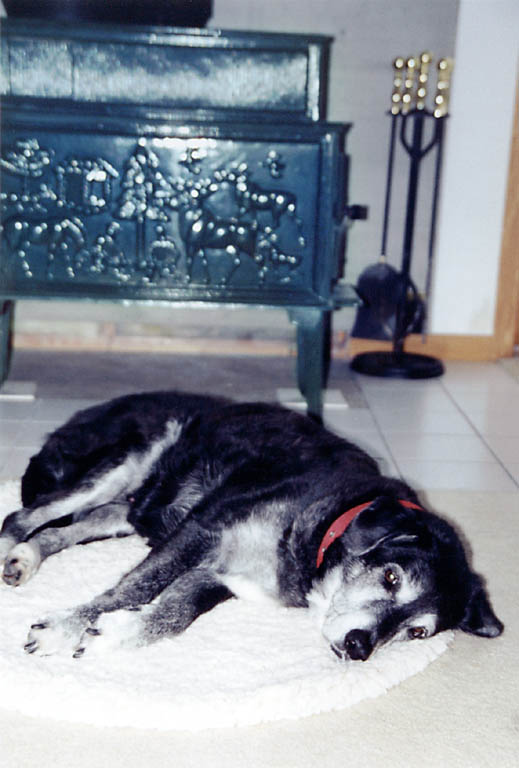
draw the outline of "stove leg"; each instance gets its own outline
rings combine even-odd
[[[7,378],[11,353],[11,340],[14,304],[14,301],[4,301],[0,300],[0,384]]]
[[[330,360],[330,344],[331,312],[313,308],[299,308],[289,310],[289,317],[296,326],[297,330],[297,378],[299,389],[307,402],[308,414],[319,420],[322,420],[323,390],[326,384]]]

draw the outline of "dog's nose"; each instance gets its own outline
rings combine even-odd
[[[356,629],[358,630],[352,630],[345,636],[344,646],[347,653],[352,660],[366,660],[370,655],[373,649],[369,632]]]

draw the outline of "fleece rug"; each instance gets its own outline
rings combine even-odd
[[[32,716],[104,726],[123,726],[190,731],[255,724],[280,719],[292,719],[351,706],[366,698],[376,697],[425,667],[448,648],[454,634],[449,632],[421,642],[392,645],[378,651],[366,662],[343,662],[334,656],[304,610],[281,608],[272,604],[231,601],[200,617],[183,635],[141,649],[120,649],[96,653],[94,642],[80,660],[65,656],[33,657],[22,651],[30,624],[56,611],[85,602],[114,583],[145,556],[149,548],[137,537],[80,545],[48,558],[33,579],[18,589],[0,585],[1,632],[0,637],[0,676],[3,699],[11,709]],[[11,481],[0,486],[0,520],[19,506],[19,484]]]

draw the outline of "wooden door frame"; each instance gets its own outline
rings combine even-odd
[[[513,355],[519,341],[519,93],[516,92],[515,116],[513,129],[502,241],[494,333],[496,341],[496,347],[499,358]]]

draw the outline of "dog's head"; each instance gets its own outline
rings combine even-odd
[[[480,578],[469,567],[460,539],[450,525],[436,516],[419,508],[406,508],[398,500],[380,496],[353,519],[344,533],[327,551],[320,575],[308,600],[319,610],[323,635],[338,656],[358,660],[366,660],[377,647],[394,640],[416,640],[425,638],[447,629],[459,629],[479,636],[494,637],[502,633],[503,626],[493,611]]]

